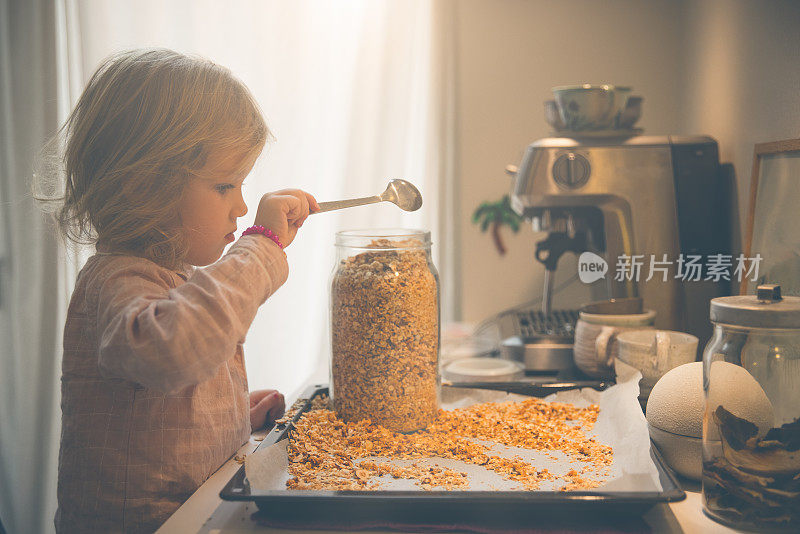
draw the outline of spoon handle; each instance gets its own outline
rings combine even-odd
[[[320,210],[313,213],[320,213],[335,210],[380,202],[382,201],[381,196],[377,195],[376,196],[366,197],[344,200],[324,202],[319,202]]]

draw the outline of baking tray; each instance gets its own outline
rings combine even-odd
[[[408,522],[409,518],[419,521],[445,521],[450,518],[462,522],[472,517],[486,518],[486,514],[501,514],[493,516],[519,519],[562,516],[573,517],[577,514],[590,513],[596,515],[641,515],[656,504],[681,501],[687,496],[653,444],[651,448],[651,455],[659,475],[663,491],[619,492],[604,492],[600,489],[585,491],[325,491],[303,490],[251,490],[243,465],[221,491],[220,496],[223,500],[254,502],[264,515],[281,519],[301,518],[322,521],[329,517],[331,521],[341,520],[343,516],[351,519]],[[326,385],[315,385],[306,390],[300,398],[307,399],[306,403],[291,420],[296,422],[310,407],[312,398],[329,393]],[[272,429],[257,448],[267,447],[288,437],[291,425],[281,425]]]

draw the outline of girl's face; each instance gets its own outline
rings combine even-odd
[[[225,246],[234,241],[238,218],[244,216],[248,210],[242,195],[242,183],[252,168],[258,155],[249,155],[244,167],[240,166],[241,160],[230,161],[213,154],[209,157],[205,169],[209,171],[201,177],[192,178],[186,188],[179,209],[182,226],[188,242],[188,252],[185,261],[194,266],[204,266],[213,263],[221,256]]]

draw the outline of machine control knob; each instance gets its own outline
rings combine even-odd
[[[568,152],[558,157],[553,165],[552,171],[554,180],[558,185],[568,189],[576,189],[583,186],[588,181],[591,171],[591,167],[588,159],[580,154],[572,152]]]

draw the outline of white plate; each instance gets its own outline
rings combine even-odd
[[[497,358],[489,357],[479,357],[475,358],[467,358],[456,360],[447,365],[444,369],[445,378],[454,381],[474,382],[479,381],[511,381],[520,378],[524,375],[524,368],[519,362]]]

